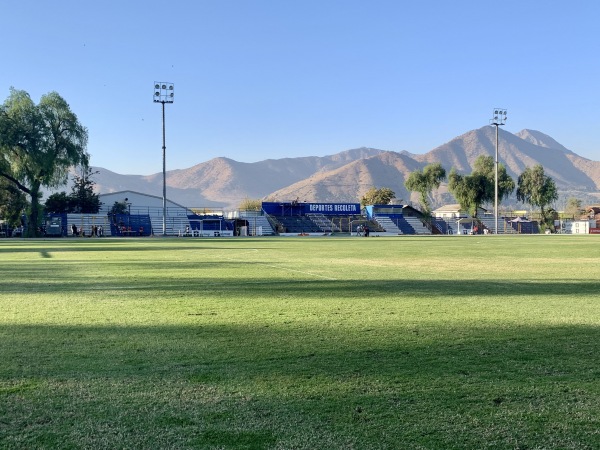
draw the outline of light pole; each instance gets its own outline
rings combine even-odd
[[[495,160],[495,204],[494,208],[495,224],[495,234],[498,234],[498,163],[498,149],[499,145],[498,132],[498,127],[504,125],[507,119],[507,110],[502,108],[495,108],[493,117],[490,121],[492,125],[496,126],[496,137]]]
[[[162,219],[163,230],[162,235],[166,237],[166,155],[165,132],[165,103],[173,103],[174,99],[174,84],[167,82],[154,82],[154,91],[153,102],[162,104],[162,133],[163,137],[162,154],[163,187],[163,195],[162,199],[163,207],[163,221]]]

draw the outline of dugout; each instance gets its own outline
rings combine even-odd
[[[222,215],[199,215],[196,214],[192,215],[188,215],[189,226],[189,230],[183,232],[185,235],[198,237],[214,237],[233,236],[235,227],[233,222],[225,219]]]

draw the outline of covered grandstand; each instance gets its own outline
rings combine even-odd
[[[321,203],[292,201],[290,202],[262,202],[262,209],[278,235],[327,235],[339,233],[348,234],[356,234],[359,227],[368,226],[371,231],[377,233],[384,233],[385,231],[378,223],[367,218],[361,212],[360,203]]]
[[[447,205],[433,211],[434,217],[425,217],[421,212],[409,205],[371,205],[361,208],[360,203],[326,203],[293,201],[285,202],[262,202],[260,211],[240,211],[226,212],[213,208],[188,208],[167,200],[165,231],[165,236],[198,237],[267,236],[272,235],[290,236],[363,235],[362,230],[368,228],[371,235],[432,235],[492,233],[494,229],[494,217],[481,208],[473,219],[456,205]],[[122,237],[163,235],[163,213],[162,198],[133,191],[121,191],[113,193],[100,195],[102,206],[98,214],[54,214],[46,217],[47,227],[53,236],[72,236],[77,229],[77,236],[98,235],[97,230],[102,230],[101,236],[118,236]],[[499,221],[499,233],[538,233],[537,222],[521,217],[501,217]]]

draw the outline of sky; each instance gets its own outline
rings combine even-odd
[[[162,104],[153,102],[154,81],[174,82],[174,103],[165,105],[166,170],[188,168],[219,156],[245,162],[293,157],[330,155],[358,147],[423,154],[464,133],[489,124],[494,107],[506,108],[509,114],[504,130],[515,133],[523,129],[539,130],[585,158],[600,160],[600,130],[595,108],[600,105],[600,3],[596,0],[507,0],[500,2],[473,0],[294,0],[134,0],[74,1],[2,0],[2,58],[0,74],[0,103],[8,97],[11,87],[28,92],[36,104],[45,93],[58,91],[89,132],[88,150],[92,165],[123,174],[145,175],[162,172]]]

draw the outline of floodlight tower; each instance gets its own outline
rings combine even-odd
[[[166,155],[165,132],[165,103],[173,103],[174,99],[174,84],[167,82],[154,82],[154,94],[153,99],[155,103],[162,103],[162,134],[163,138],[162,153],[163,188],[163,195],[162,199],[163,207],[163,225],[162,235],[166,237],[166,167]]]
[[[503,108],[495,108],[493,112],[494,112],[492,119],[490,119],[490,123],[496,127],[496,137],[495,160],[495,202],[494,206],[495,228],[494,232],[498,235],[498,164],[499,164],[498,160],[499,136],[498,132],[499,126],[504,126],[507,119],[507,110]]]

